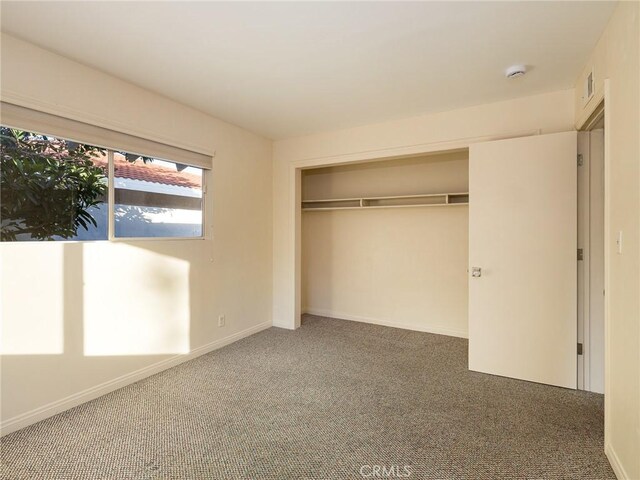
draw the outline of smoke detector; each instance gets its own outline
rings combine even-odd
[[[527,70],[525,65],[513,65],[506,70],[505,73],[506,78],[515,78],[520,77],[525,75],[526,71]]]

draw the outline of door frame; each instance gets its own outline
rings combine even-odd
[[[604,78],[604,87],[601,95],[596,94],[598,98],[597,106],[593,110],[592,114],[581,124],[576,125],[579,131],[586,130],[595,123],[592,122],[593,115],[603,103],[604,119],[604,251],[604,333],[605,344],[604,349],[604,449],[615,471],[616,462],[611,461],[610,433],[611,425],[611,406],[609,400],[611,391],[610,376],[611,363],[610,324],[610,298],[611,284],[610,277],[611,253],[611,221],[610,217],[611,201],[611,128],[610,124],[611,114],[611,88],[610,79]]]
[[[579,169],[578,184],[580,189],[580,179],[583,179],[583,186],[587,189],[578,192],[579,212],[581,207],[586,209],[583,220],[586,220],[586,226],[582,225],[579,229],[579,235],[583,235],[578,247],[584,248],[584,258],[582,265],[582,271],[578,270],[579,281],[582,274],[583,288],[578,290],[578,332],[582,334],[582,339],[579,338],[583,345],[582,355],[578,355],[578,389],[587,391],[591,391],[591,329],[592,325],[590,303],[592,292],[591,285],[591,245],[590,238],[592,214],[591,207],[591,187],[590,183],[592,162],[591,153],[591,140],[590,133],[603,119],[606,123],[605,106],[603,98],[594,110],[592,114],[578,132],[578,154],[582,153],[585,157],[584,169],[581,178]],[[603,195],[604,220],[603,224],[604,234],[604,264],[603,281],[605,290],[604,301],[605,331],[606,329],[606,298],[607,284],[606,280],[607,256],[606,234],[607,228],[607,154],[606,124],[603,132],[605,136],[603,148],[604,152],[603,162],[604,166]],[[603,337],[606,356],[606,341]],[[606,364],[605,366],[605,382],[606,380]]]
[[[605,454],[609,443],[610,431],[611,406],[607,399],[610,395],[610,354],[611,350],[610,341],[610,260],[610,245],[611,241],[609,233],[611,225],[610,218],[611,193],[610,182],[611,177],[610,134],[611,131],[610,124],[611,113],[610,108],[610,79],[604,79],[604,95],[603,99],[604,105],[604,228],[605,232],[604,239],[604,287],[605,291],[604,306],[605,341],[604,368],[605,376],[604,383],[605,387],[604,400],[604,434]]]

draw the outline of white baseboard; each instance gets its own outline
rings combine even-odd
[[[605,444],[605,453],[614,472],[618,480],[631,480],[631,477],[627,473],[621,463],[617,455],[610,444]]]
[[[367,317],[357,316],[323,309],[307,308],[303,312],[313,315],[360,322],[404,329],[450,336],[464,338],[468,338],[468,331],[462,330],[430,325],[417,325],[400,323]]]
[[[274,327],[286,329],[291,330],[295,330],[295,328],[290,328],[292,327],[288,324],[276,322],[273,322],[272,326]]]
[[[1,435],[5,435],[47,418],[128,385],[197,357],[215,350],[271,327],[271,322],[264,322],[229,336],[195,348],[186,354],[176,355],[138,370],[129,373],[90,388],[22,414],[3,421],[0,425]]]

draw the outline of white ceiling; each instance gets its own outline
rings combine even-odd
[[[2,30],[31,42],[253,131],[275,139],[383,121],[571,87],[616,5],[610,2],[321,2],[317,3],[163,2],[2,2]],[[515,62],[532,66],[526,77],[510,81],[504,78],[504,69]]]

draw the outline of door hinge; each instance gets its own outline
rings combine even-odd
[[[577,260],[579,261],[583,261],[584,259],[584,252],[582,248],[578,248],[577,251]]]
[[[583,166],[584,162],[583,154],[578,154],[577,157],[577,165],[579,166]]]
[[[583,345],[582,343],[578,343],[577,346],[577,354],[579,355],[583,355]]]

